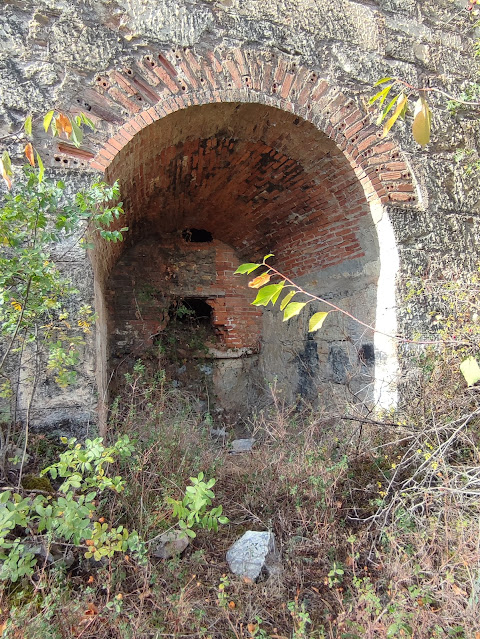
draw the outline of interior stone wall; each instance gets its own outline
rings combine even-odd
[[[460,268],[473,268],[478,257],[479,201],[475,176],[468,175],[454,157],[459,148],[475,149],[480,135],[477,114],[463,110],[453,117],[445,113],[443,97],[433,93],[433,141],[421,150],[410,135],[411,116],[395,127],[386,139],[380,139],[373,114],[366,106],[374,81],[387,76],[400,77],[414,86],[434,86],[456,94],[472,75],[471,32],[464,1],[377,0],[373,2],[208,0],[74,0],[5,0],[0,10],[0,138],[18,129],[27,113],[34,112],[34,140],[52,176],[68,176],[69,189],[104,170],[108,179],[119,179],[133,234],[124,246],[96,246],[92,287],[90,275],[81,281],[84,300],[94,299],[99,317],[97,332],[86,347],[97,353],[96,378],[87,364],[75,407],[79,424],[94,419],[92,388],[97,385],[101,416],[105,414],[107,367],[109,313],[105,299],[105,284],[124,250],[132,248],[150,226],[162,233],[175,230],[152,213],[159,209],[194,219],[193,203],[198,203],[198,185],[185,181],[204,161],[216,167],[233,159],[234,172],[224,165],[219,173],[228,185],[241,177],[242,157],[257,152],[269,165],[262,191],[254,189],[245,193],[244,212],[253,211],[252,198],[263,198],[259,205],[272,207],[255,233],[246,221],[236,229],[228,218],[221,241],[235,248],[238,258],[255,259],[267,244],[283,253],[283,266],[306,284],[342,303],[358,317],[379,323],[388,332],[426,329],[424,309],[413,300],[407,309],[402,302],[411,274],[429,276],[432,263],[457,263]],[[334,322],[313,349],[310,339],[298,337],[308,317],[300,317],[295,338],[289,326],[275,346],[277,320],[269,310],[263,317],[265,370],[280,370],[280,342],[299,365],[291,387],[313,393],[311,380],[345,389],[346,363],[354,361],[367,376],[371,337],[349,322]],[[76,150],[68,140],[53,139],[42,130],[43,113],[54,107],[71,114],[85,110],[98,126]],[[380,368],[391,371],[396,357],[378,334],[374,337],[376,377],[388,383]],[[72,412],[72,398],[59,390],[49,400],[48,409],[58,423]],[[361,223],[349,231],[343,217],[334,222],[336,205],[342,213],[352,204],[352,192],[357,192]],[[229,210],[233,186],[213,199],[212,182],[205,179],[205,195]],[[182,116],[217,103],[234,105],[218,111],[219,118]],[[274,127],[267,120],[247,108],[261,104],[279,111]],[[335,255],[336,239],[341,237],[362,247],[355,258],[352,246]],[[17,165],[23,162],[23,147],[13,140],[8,149]],[[318,226],[320,218],[338,225],[338,232],[330,235]],[[303,200],[288,181],[301,180],[305,176]],[[92,274],[85,255],[75,260]],[[289,173],[271,180],[282,165]],[[244,246],[235,234],[242,229],[246,238]],[[283,213],[274,232],[276,208]],[[310,243],[304,232],[316,227]],[[320,261],[305,269],[313,255]],[[321,372],[316,371],[320,357],[325,362]],[[327,255],[335,257],[331,265],[323,262]],[[186,200],[175,210],[181,192]],[[212,222],[221,227],[220,212]],[[202,129],[196,138],[191,127]],[[241,104],[240,112],[227,113]]]

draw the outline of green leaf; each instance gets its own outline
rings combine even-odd
[[[271,302],[273,306],[275,305],[280,295],[282,290],[285,283],[283,280],[280,285],[276,285],[280,287],[279,288],[277,292],[272,296]]]
[[[476,360],[472,355],[466,359],[460,364],[460,369],[469,387],[477,383],[480,379],[480,368]]]
[[[309,323],[309,327],[308,331],[313,332],[317,331],[322,327],[323,323],[330,312],[317,312],[310,318]]]
[[[43,121],[43,125],[45,132],[48,132],[49,127],[51,123],[53,116],[55,112],[54,110],[50,110],[45,116]]]
[[[71,120],[72,130],[71,139],[76,147],[80,147],[83,140],[83,132],[74,119]]]
[[[28,136],[32,135],[32,117],[31,115],[27,117],[24,124],[24,128],[25,132]]]
[[[280,305],[280,310],[284,310],[284,309],[288,304],[293,297],[297,292],[296,290],[292,290],[284,297]]]
[[[391,80],[393,79],[390,77],[385,77],[375,82],[373,86],[378,86],[383,83]]]
[[[37,158],[37,162],[39,167],[38,179],[39,183],[41,183],[43,179],[44,175],[44,166],[41,158],[38,152],[36,154]]]
[[[416,103],[414,113],[414,119],[412,127],[412,133],[416,142],[422,146],[424,146],[428,144],[430,140],[431,122],[431,111],[424,97],[420,97]]]
[[[261,264],[247,263],[240,265],[234,273],[235,274],[248,274],[252,272],[261,266],[263,265]]]
[[[92,120],[90,119],[82,112],[80,115],[81,119],[86,126],[87,126],[94,131],[95,130],[95,126]]]
[[[380,102],[379,106],[382,107],[385,100],[389,92],[392,88],[393,85],[389,85],[385,87],[369,100],[369,105],[373,104],[379,98]]]
[[[397,106],[393,114],[387,122],[384,127],[382,137],[385,137],[402,113],[408,102],[408,97],[402,93],[398,98]]]
[[[5,172],[9,175],[12,175],[11,162],[10,156],[6,150],[4,150],[2,156],[3,167]]]
[[[274,254],[266,254],[268,255],[264,256],[263,260],[264,262],[269,258],[274,256]]]
[[[283,321],[286,321],[295,316],[299,314],[306,304],[306,302],[302,303],[296,302],[292,302],[286,306],[284,313]]]
[[[396,95],[389,103],[383,111],[381,111],[377,119],[376,124],[380,125],[383,120],[393,107],[395,103],[398,99],[400,95]]]
[[[283,280],[281,283],[272,285],[265,286],[259,290],[256,298],[252,303],[252,305],[261,306],[267,306],[271,300],[274,305],[284,286],[285,282]]]

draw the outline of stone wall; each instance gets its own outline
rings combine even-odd
[[[124,245],[98,245],[92,257],[98,325],[96,344],[100,413],[104,420],[108,386],[109,328],[125,320],[109,305],[125,260],[156,236],[158,251],[187,228],[204,229],[212,234],[216,248],[227,247],[233,265],[274,251],[277,265],[316,292],[343,305],[361,319],[392,333],[425,327],[425,310],[412,304],[407,314],[401,303],[408,276],[429,276],[431,264],[445,261],[473,267],[477,259],[479,204],[474,180],[454,160],[455,150],[476,147],[479,130],[478,117],[466,111],[453,117],[445,113],[443,98],[433,93],[434,119],[432,143],[420,150],[409,132],[410,116],[383,140],[366,105],[374,82],[384,76],[398,76],[415,86],[436,86],[456,94],[472,76],[471,33],[464,2],[444,0],[428,4],[414,0],[378,0],[374,2],[207,0],[122,0],[78,1],[6,0],[0,15],[0,137],[16,129],[27,113],[33,110],[35,141],[53,175],[67,174],[72,185],[101,170],[109,180],[119,179],[131,231]],[[354,394],[374,374],[378,386],[389,385],[396,372],[394,343],[379,335],[366,334],[360,326],[336,318],[321,336],[308,340],[304,331],[309,314],[280,329],[279,318],[267,310],[258,333],[238,342],[249,347],[261,337],[260,377],[281,376],[294,394],[299,391],[311,396],[345,387]],[[67,140],[51,139],[42,129],[42,114],[54,106],[72,115],[84,110],[98,126],[78,150]],[[360,368],[359,385],[350,388],[351,372]],[[22,147],[11,145],[11,155],[21,163]],[[53,400],[63,407],[66,398],[60,391]],[[243,292],[238,308],[248,318]],[[395,312],[394,288],[396,276],[398,308]],[[223,299],[204,291],[210,301]],[[94,293],[86,283],[85,298]]]

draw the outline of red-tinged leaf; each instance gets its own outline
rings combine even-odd
[[[72,125],[69,118],[65,114],[60,113],[58,117],[57,117],[55,121],[57,129],[59,134],[63,132],[65,133],[67,138],[69,138],[72,132]]]
[[[396,108],[393,114],[384,126],[382,137],[385,137],[402,113],[408,102],[408,98],[405,94],[401,94],[398,99]]]
[[[11,189],[12,183],[10,176],[12,175],[11,165],[9,156],[7,152],[8,151],[4,151],[0,160],[0,171],[3,178],[6,184],[8,189]]]
[[[424,146],[428,144],[430,140],[431,122],[431,111],[424,97],[420,97],[415,105],[414,118],[412,129],[413,136],[416,142],[422,146]]]
[[[2,176],[6,184],[8,189],[11,189],[12,185],[12,182],[10,177],[5,171],[3,167],[3,162],[1,166],[2,172]]]
[[[31,143],[28,143],[25,147],[24,151],[27,159],[32,167],[34,167],[35,166],[34,151],[33,147]]]
[[[271,278],[271,276],[267,271],[259,276],[250,281],[248,284],[249,287],[257,289],[261,287],[269,282]]]

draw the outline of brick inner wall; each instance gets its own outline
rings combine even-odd
[[[148,139],[141,132],[132,142],[124,155],[122,192],[127,194],[126,204],[131,213],[132,227],[138,221],[143,228],[147,222],[155,233],[171,233],[186,227],[205,228],[217,239],[235,248],[241,258],[247,260],[257,259],[267,252],[275,253],[278,264],[294,277],[339,264],[345,260],[361,257],[365,254],[359,240],[358,231],[363,218],[369,214],[369,207],[362,187],[343,155],[321,154],[316,161],[293,158],[280,150],[285,132],[279,136],[276,148],[264,142],[227,138],[189,139],[159,150],[154,137]]]
[[[260,332],[261,311],[250,305],[251,293],[245,286],[246,278],[232,275],[240,262],[231,248],[218,241],[199,243],[186,242],[178,236],[146,238],[125,252],[112,274],[108,286],[107,300],[110,320],[110,351],[113,356],[139,351],[152,345],[155,337],[167,328],[170,320],[169,310],[173,301],[188,298],[203,298],[212,308],[212,324],[217,334],[217,349],[246,348],[257,351]]]

